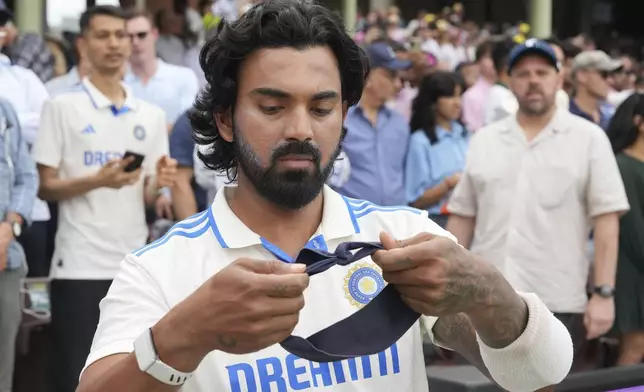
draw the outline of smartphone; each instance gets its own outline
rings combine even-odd
[[[123,157],[123,159],[125,159],[129,157],[134,157],[134,160],[127,165],[124,170],[125,172],[129,173],[134,171],[140,168],[143,162],[145,156],[141,154],[130,151],[126,151]]]

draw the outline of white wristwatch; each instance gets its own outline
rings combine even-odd
[[[192,375],[192,373],[183,373],[163,363],[160,359],[154,344],[151,329],[146,329],[134,343],[134,351],[137,361],[140,370],[148,374],[157,380],[167,385],[176,386],[183,385]]]

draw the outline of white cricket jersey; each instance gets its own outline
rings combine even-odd
[[[238,258],[293,260],[281,250],[253,232],[237,218],[227,204],[224,187],[217,194],[211,208],[176,225],[162,238],[127,256],[105,299],[101,303],[101,316],[86,367],[109,355],[132,352],[134,342],[144,330],[157,323],[169,310],[190,295],[212,276]],[[423,317],[400,340],[379,354],[331,363],[315,363],[288,353],[279,344],[248,355],[236,355],[219,352],[210,352],[183,388],[183,392],[230,391],[299,391],[303,390],[379,392],[428,391],[428,386],[422,346],[423,332],[431,331],[437,318]],[[427,212],[407,207],[379,207],[369,202],[343,197],[325,185],[324,192],[324,210],[321,225],[306,246],[314,249],[333,250],[341,243],[348,241],[378,241],[380,232],[385,231],[400,239],[411,237],[420,232],[429,232],[455,238],[428,219]],[[369,257],[347,266],[336,266],[311,278],[310,285],[304,293],[306,305],[302,310],[294,334],[307,337],[353,314],[378,294],[386,285],[379,268]]]
[[[124,85],[127,96],[124,106],[118,109],[86,79],[78,86],[61,93],[44,104],[39,135],[32,152],[38,164],[58,169],[58,176],[64,180],[95,175],[105,163],[112,159],[119,159],[128,150],[145,155],[142,178],[136,184],[119,189],[101,188],[77,197],[59,202],[59,221],[51,272],[51,277],[57,279],[113,279],[119,269],[119,263],[128,252],[146,243],[148,232],[145,216],[144,195],[144,176],[154,176],[157,161],[161,156],[169,154],[168,138],[164,112],[160,109],[133,97]]]

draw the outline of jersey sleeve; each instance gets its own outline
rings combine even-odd
[[[164,299],[163,293],[157,283],[147,269],[139,263],[137,257],[129,254],[122,262],[120,270],[113,282],[106,296],[100,303],[100,318],[89,355],[84,370],[93,363],[108,356],[121,353],[129,353],[133,351],[135,340],[148,328],[152,327],[170,310],[170,306]]]
[[[603,214],[616,212],[620,213],[628,211],[630,207],[615,156],[612,150],[609,139],[601,129],[597,129],[592,133],[593,137],[590,152],[589,181],[587,189],[587,201],[589,217],[593,218]]]
[[[54,100],[44,101],[40,122],[39,131],[32,149],[32,155],[36,163],[56,169],[60,167],[64,151],[64,128],[61,110],[60,106]]]

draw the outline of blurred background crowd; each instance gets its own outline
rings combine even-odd
[[[510,85],[509,59],[516,45],[533,46],[533,36],[546,41],[560,66],[560,88],[556,100],[558,109],[572,113],[608,133],[622,178],[614,192],[625,190],[630,208],[614,207],[621,215],[620,230],[613,240],[619,244],[616,280],[598,289],[592,270],[595,242],[590,234],[594,216],[585,215],[584,260],[557,260],[558,264],[575,263],[575,268],[558,268],[544,261],[528,279],[557,292],[546,303],[557,313],[583,316],[586,309],[568,305],[577,288],[549,287],[546,280],[584,282],[583,295],[617,301],[613,328],[601,337],[590,339],[574,371],[644,362],[644,135],[640,122],[644,112],[644,74],[638,4],[592,0],[580,8],[581,1],[402,1],[397,5],[378,1],[346,0],[340,4],[330,1],[326,5],[343,14],[348,28],[370,58],[372,70],[360,104],[349,110],[345,124],[348,130],[342,154],[328,183],[342,194],[384,206],[410,206],[428,211],[433,220],[445,227],[450,227],[450,196],[464,179],[470,142],[479,131],[515,115],[519,105]],[[58,26],[34,28],[34,23],[43,25],[44,1],[0,1],[0,103],[11,108],[29,149],[36,144],[44,125],[40,115],[47,101],[78,88],[93,72],[103,72],[113,53],[126,53],[120,77],[135,97],[159,108],[164,113],[169,155],[178,161],[178,177],[175,186],[162,189],[147,210],[148,242],[160,238],[172,224],[207,208],[217,190],[227,181],[225,174],[211,172],[200,163],[186,112],[207,81],[199,65],[199,51],[224,18],[234,20],[256,2],[243,0],[127,1],[86,2],[88,6],[111,4],[127,12],[126,34],[120,43],[96,44],[83,35],[97,26],[83,26],[78,17],[65,17]],[[42,143],[32,162],[10,162],[16,173],[10,177],[0,168],[0,180],[8,182],[19,174],[36,178],[32,198],[19,234],[11,227],[24,251],[28,270],[12,256],[11,247],[0,240],[4,263],[0,263],[0,391],[50,391],[49,370],[62,354],[51,352],[61,334],[51,331],[52,303],[49,292],[52,279],[89,279],[81,275],[67,276],[51,273],[57,267],[56,247],[60,245],[60,226],[70,217],[59,216],[58,202],[41,190],[37,199],[37,164],[44,164]],[[455,365],[464,362],[443,349],[427,346],[427,364]],[[0,213],[7,221],[13,200],[4,201],[0,191]],[[480,221],[491,212],[477,211]],[[560,207],[556,214],[566,216],[566,207]],[[581,201],[584,210],[593,209]],[[65,214],[81,213],[65,209]]]

